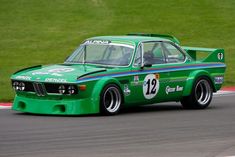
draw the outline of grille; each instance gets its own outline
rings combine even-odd
[[[47,94],[46,91],[46,90],[43,84],[41,83],[35,83],[37,82],[33,83],[33,85],[35,92],[38,96],[45,96]]]
[[[54,93],[59,94],[59,90],[58,92],[59,86],[62,84],[55,84],[45,83],[45,87],[47,92],[50,93]]]
[[[39,96],[44,96],[48,94],[60,94],[59,91],[59,86],[63,85],[65,88],[66,92],[62,94],[69,95],[71,94],[69,94],[69,90],[70,86],[73,86],[74,88],[74,93],[72,94],[76,94],[78,93],[78,89],[76,85],[72,84],[60,84],[46,83],[36,82],[20,81],[16,80],[12,80],[12,85],[13,87],[13,82],[21,82],[25,84],[25,90],[24,88],[23,92],[33,92]],[[20,90],[19,92],[21,92]]]
[[[25,91],[27,91],[34,92],[34,88],[32,83],[30,82],[24,82],[25,84]]]
[[[69,94],[68,91],[68,89],[71,84],[57,84],[45,83],[45,88],[48,94],[49,93],[60,94],[58,88],[59,90],[59,86],[62,85],[64,85],[66,90],[67,91],[63,94]],[[78,92],[77,86],[74,86],[73,84],[75,92],[73,93],[77,94]]]

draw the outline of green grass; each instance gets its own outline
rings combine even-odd
[[[10,82],[9,78],[14,71],[29,66],[41,64],[51,64],[61,62],[78,46],[81,41],[88,37],[100,35],[113,35],[126,34],[132,32],[159,33],[174,35],[181,40],[181,45],[207,47],[220,47],[225,49],[227,68],[225,85],[235,85],[234,75],[235,59],[232,52],[235,52],[235,0],[229,0],[166,0],[167,1],[156,0],[93,0],[88,1],[78,0],[0,0],[0,101],[8,101],[13,99],[13,92],[10,86]]]

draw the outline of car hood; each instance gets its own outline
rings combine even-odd
[[[65,82],[72,83],[73,83],[77,81],[77,79],[87,75],[97,73],[106,71],[106,69],[105,68],[101,68],[90,66],[67,64],[69,65],[63,64],[59,65],[44,66],[37,69],[28,69],[15,74],[12,77],[12,79],[23,80],[31,81],[46,82],[54,82],[61,83],[59,82],[67,83]]]

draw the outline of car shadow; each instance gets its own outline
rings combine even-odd
[[[196,110],[194,109],[185,109],[179,104],[181,103],[159,103],[161,104],[156,104],[139,106],[135,106],[124,108],[123,107],[120,111],[116,116],[130,114],[135,114],[153,112],[172,112],[185,111]],[[108,116],[97,114],[76,115],[57,115],[39,114],[28,113],[18,112],[13,113],[16,115],[27,116],[35,116],[35,117],[39,116],[52,117],[108,117]],[[206,109],[203,110],[209,110],[217,108],[213,106],[212,106],[210,106]],[[198,111],[200,111],[199,109]]]
[[[155,104],[153,105],[137,106],[130,107],[126,108],[123,108],[120,113],[121,114],[140,113],[153,112],[163,112],[167,111],[165,112],[174,111],[179,111],[184,110],[180,104]]]
[[[79,115],[62,115],[50,114],[52,115],[48,114],[40,114],[32,113],[20,112],[20,113],[18,112],[13,113],[16,115],[23,116],[39,117],[72,117],[70,118],[75,117],[96,117],[100,115],[98,114],[93,114]]]

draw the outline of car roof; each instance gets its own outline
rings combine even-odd
[[[165,38],[157,37],[141,36],[130,35],[126,35],[124,36],[101,36],[93,37],[86,40],[106,40],[117,41],[130,42],[134,42],[136,44],[140,43],[138,42],[149,41],[171,41]]]

